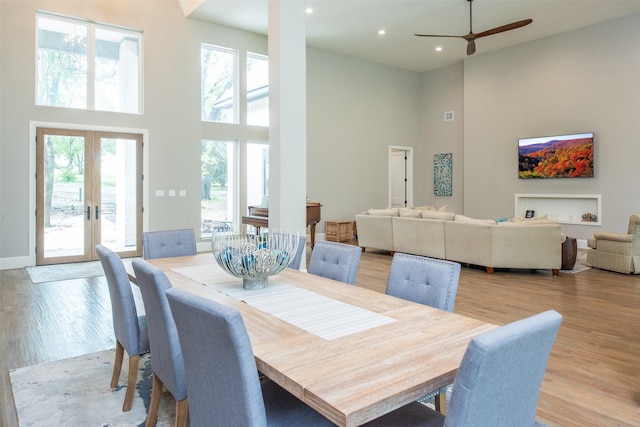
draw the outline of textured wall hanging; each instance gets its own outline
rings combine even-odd
[[[434,194],[437,196],[452,196],[452,153],[441,153],[434,155]]]

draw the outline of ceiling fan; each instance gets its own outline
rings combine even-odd
[[[459,36],[455,35],[442,35],[420,34],[415,34],[415,36],[424,37],[442,37],[463,38],[468,42],[467,47],[467,55],[472,55],[476,52],[475,40],[479,38],[484,37],[519,28],[528,25],[534,21],[531,19],[526,19],[497,27],[478,33],[473,33],[472,27],[473,21],[472,8],[473,0],[467,0],[470,4],[469,12],[470,18],[470,30],[468,34]]]

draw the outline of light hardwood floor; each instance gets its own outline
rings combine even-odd
[[[563,274],[555,278],[547,271],[498,270],[491,276],[479,268],[463,267],[455,307],[455,312],[498,324],[503,324],[549,309],[557,310],[565,317],[551,354],[541,390],[538,411],[538,419],[553,426],[640,426],[640,275],[630,276],[593,269],[575,275]],[[1,426],[17,426],[8,374],[9,369],[61,359],[114,347],[109,297],[104,278],[95,278],[33,284],[24,269],[0,271]],[[366,251],[360,262],[356,285],[384,292],[391,260],[388,252]]]

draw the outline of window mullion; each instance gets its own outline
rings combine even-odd
[[[96,33],[94,24],[88,24],[87,29],[87,110],[95,110],[96,78]]]

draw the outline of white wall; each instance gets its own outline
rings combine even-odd
[[[414,157],[421,158],[422,149],[418,134],[420,99],[418,91],[419,74],[373,63],[314,48],[308,48],[307,54],[308,144],[307,159],[308,197],[323,204],[322,213],[323,220],[353,220],[355,214],[372,207],[386,207],[388,203],[388,184],[389,145],[398,145],[415,147]],[[418,162],[414,167],[415,194],[422,194],[424,183],[422,165]],[[416,197],[415,203],[421,202],[420,197]],[[322,223],[320,230],[325,230]]]
[[[447,204],[449,212],[464,213],[464,116],[464,88],[463,84],[464,64],[460,63],[451,66],[425,73],[421,77],[421,105],[420,131],[423,148],[423,156],[420,162],[424,170],[424,184],[422,196],[425,203],[415,203],[416,206],[424,204],[440,208]],[[452,196],[434,196],[434,155],[441,153],[453,153]],[[444,121],[445,112],[453,112],[454,121]]]
[[[464,69],[464,213],[474,217],[495,218],[520,214],[514,212],[514,193],[573,193],[602,194],[602,226],[563,226],[564,232],[580,239],[590,238],[595,230],[626,232],[629,215],[640,212],[640,191],[636,186],[640,179],[640,144],[638,140],[640,133],[640,57],[636,45],[640,37],[640,14],[639,14],[465,60]],[[517,178],[517,138],[571,133],[595,132],[595,178],[576,179],[522,180]]]

